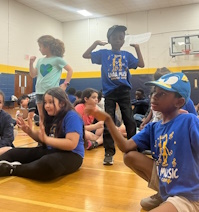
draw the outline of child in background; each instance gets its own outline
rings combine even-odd
[[[20,105],[23,109],[24,108],[28,110],[28,124],[31,129],[32,129],[32,120],[34,119],[35,124],[38,126],[39,126],[39,115],[36,103],[36,99],[32,98],[31,100],[30,97],[27,95],[25,94],[20,97],[19,97],[17,102],[19,106]]]
[[[199,155],[198,151],[199,147],[199,121],[197,117],[190,113],[179,113],[179,109],[188,101],[191,90],[190,84],[187,77],[182,73],[175,73],[162,76],[159,80],[146,83],[146,84],[156,86],[151,99],[151,105],[153,110],[162,112],[162,120],[158,122],[149,123],[144,129],[127,141],[115,128],[114,124],[109,114],[100,111],[96,111],[92,108],[87,111],[97,119],[105,122],[114,140],[121,151],[125,153],[124,158],[124,163],[138,175],[149,183],[149,187],[158,191],[159,197],[155,202],[145,202],[141,201],[141,205],[145,210],[153,212],[199,212]],[[151,149],[152,154],[152,158],[149,157],[139,152],[146,149]]]
[[[81,99],[82,93],[81,89],[80,91],[79,89],[77,92],[76,90],[75,97],[76,95],[76,100]]]
[[[142,122],[139,127],[139,130],[142,130],[146,125],[147,124],[150,122],[156,122],[161,120],[162,119],[162,115],[161,112],[152,110],[151,106],[148,110],[149,110],[149,112],[147,111],[145,116],[142,120]],[[151,92],[150,97],[151,98],[153,93],[154,92]]]
[[[76,95],[75,97],[76,89],[74,88],[69,88],[66,92],[68,96],[69,102],[70,100],[71,104],[75,104],[74,103],[76,100]]]
[[[143,89],[139,88],[140,89],[136,89],[135,94],[135,99],[134,99],[131,101],[132,107],[133,112],[135,121],[136,121],[137,127],[139,127],[142,122],[142,120],[144,117],[149,107],[149,99],[145,97],[145,94]]]
[[[93,51],[98,45],[103,46],[107,44],[107,42],[103,42],[98,40],[93,43],[86,51],[83,55],[83,58],[92,59],[92,63],[101,65],[102,87],[103,95],[105,99],[105,111],[109,114],[115,122],[115,115],[116,103],[118,103],[122,114],[122,118],[127,132],[127,137],[129,138],[136,133],[136,124],[133,118],[130,100],[131,82],[131,77],[129,69],[135,69],[138,67],[144,67],[144,62],[141,54],[140,49],[138,44],[131,44],[132,47],[134,47],[137,54],[138,59],[136,58],[130,53],[126,51],[122,51],[121,48],[124,44],[125,32],[128,29],[124,26],[115,25],[108,29],[107,33],[108,43],[110,43],[112,48],[111,50],[103,49],[93,52]],[[103,163],[105,165],[113,165],[113,156],[115,153],[115,148],[113,140],[109,132],[105,126],[104,132],[103,141],[105,152],[105,157]]]
[[[80,102],[75,107],[75,109],[79,114],[83,120],[84,124],[85,134],[85,138],[87,145],[86,144],[86,149],[89,150],[96,148],[103,143],[103,136],[104,122],[101,121],[97,122],[96,121],[93,116],[87,115],[85,112],[85,110],[89,104],[95,104],[95,107],[97,107],[98,99],[98,91],[95,90],[91,88],[87,88],[89,89],[85,89],[82,93],[82,97]]]
[[[41,121],[43,121],[42,108],[42,102],[43,94],[50,88],[54,87],[58,87],[63,68],[68,72],[65,80],[63,84],[60,85],[61,88],[65,91],[70,82],[72,75],[73,71],[69,64],[66,63],[63,58],[62,58],[65,51],[64,43],[58,39],[56,39],[53,37],[49,35],[43,35],[45,36],[41,36],[38,40],[39,49],[42,55],[45,55],[45,57],[39,59],[35,68],[33,66],[34,61],[35,63],[36,57],[31,55],[30,60],[29,68],[30,72],[30,76],[33,78],[37,77],[36,88],[36,100]]]
[[[43,106],[44,122],[40,124],[40,130],[38,131],[33,130],[27,125],[25,123],[23,119],[19,117],[17,121],[19,127],[33,139],[38,142],[42,142],[43,146],[32,148],[18,148],[12,149],[1,156],[0,157],[0,176],[8,176],[12,175],[42,181],[52,180],[58,177],[72,173],[78,170],[82,164],[84,155],[84,139],[83,122],[70,103],[65,92],[60,87],[48,89],[44,95]]]
[[[103,111],[104,111],[104,102],[105,100],[102,94],[102,93],[101,89],[99,92],[98,90],[98,104],[97,104],[99,108]]]
[[[14,147],[13,145],[14,137],[14,122],[15,122],[12,118],[7,112],[3,110],[4,101],[5,99],[4,94],[0,89],[0,155],[6,152]]]
[[[196,106],[195,104],[195,109],[197,113],[198,118],[199,116],[199,102]]]
[[[79,90],[77,91],[76,91],[75,95],[76,99],[74,103],[73,104],[74,108],[78,103],[79,105],[80,100],[81,101],[82,92],[83,91]]]

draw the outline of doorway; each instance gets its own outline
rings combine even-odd
[[[16,70],[15,73],[15,94],[14,94],[18,99],[21,95],[25,94],[29,94],[33,92],[33,80],[29,74],[30,73],[26,72]]]

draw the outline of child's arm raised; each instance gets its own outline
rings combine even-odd
[[[138,44],[130,44],[130,46],[134,47],[137,54],[138,59],[139,63],[138,61],[138,67],[144,68],[143,67],[145,66],[143,58],[141,53],[140,48]]]
[[[92,58],[91,57],[91,53],[98,45],[103,46],[107,44],[107,42],[103,42],[99,40],[95,41],[85,52],[84,51],[83,58],[88,59]]]
[[[91,106],[90,108],[85,109],[85,112],[92,115],[93,116],[99,121],[104,121],[109,130],[110,133],[113,139],[117,145],[120,150],[125,153],[130,152],[128,151],[136,150],[137,148],[137,146],[135,142],[131,139],[127,140],[127,139],[123,137],[123,135],[119,132],[118,131],[111,117],[108,113],[102,111],[96,110]]]
[[[35,56],[31,56],[30,58],[29,69],[30,75],[33,79],[34,78],[37,76],[37,69],[33,67],[33,63],[35,62],[36,58]]]

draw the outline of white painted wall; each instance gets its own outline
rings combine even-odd
[[[0,64],[8,64],[8,48],[9,42],[8,35],[9,31],[8,26],[8,18],[9,20],[8,13],[8,1],[0,0]]]
[[[64,37],[63,39],[67,48],[69,49],[67,59],[73,67],[75,71],[81,72],[85,71],[100,70],[100,66],[91,64],[90,60],[86,60],[81,57],[84,51],[97,39],[106,40],[106,33],[109,27],[116,24],[121,25],[127,25],[127,33],[132,34],[139,34],[147,32],[151,32],[152,34],[151,39],[146,43],[140,45],[145,62],[145,68],[153,68],[166,66],[167,67],[190,66],[199,66],[199,56],[180,56],[173,58],[169,55],[170,37],[177,36],[182,36],[186,35],[199,34],[199,4],[185,6],[177,7],[133,13],[101,18],[82,21],[77,21],[64,23]],[[135,53],[133,48],[127,47],[125,50]],[[110,49],[110,44],[105,47]],[[98,46],[96,50],[101,49]]]
[[[63,36],[63,28],[62,23],[39,12],[23,5],[12,0],[0,0],[0,32],[1,36],[0,43],[0,64],[23,67],[28,67],[29,60],[25,59],[25,55],[34,55],[38,57],[42,56],[39,50],[37,40],[40,36],[44,35],[49,34],[57,38],[62,40]]]
[[[65,58],[68,63],[72,66],[75,72],[94,71],[100,70],[100,66],[91,64],[90,60],[86,60],[82,58],[82,55],[87,48],[97,39],[106,40],[106,35],[108,28],[115,24],[126,25],[128,29],[127,32],[130,34],[138,34],[147,32],[151,32],[152,36],[149,42],[140,45],[145,62],[145,68],[153,68],[165,66],[169,67],[188,66],[199,66],[199,56],[182,56],[171,58],[169,54],[170,36],[180,36],[190,34],[199,34],[199,4],[148,11],[125,14],[101,18],[77,21],[62,23],[39,12],[25,6],[12,0],[0,0],[0,32],[1,36],[0,43],[0,64],[28,68],[29,61],[25,59],[25,55],[34,55],[41,58],[37,42],[38,37],[42,35],[49,34],[64,41],[66,49]],[[127,47],[125,49],[133,53],[135,53],[133,48]],[[110,44],[105,47],[110,49]]]

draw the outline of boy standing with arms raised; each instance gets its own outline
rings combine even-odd
[[[153,212],[199,212],[199,155],[198,151],[199,147],[199,120],[195,115],[190,113],[182,114],[179,113],[179,109],[189,100],[191,89],[188,79],[183,73],[173,73],[162,76],[159,80],[149,82],[146,84],[155,86],[155,88],[151,98],[151,105],[153,110],[158,111],[162,113],[162,120],[158,122],[152,122],[146,125],[139,133],[135,135],[129,140],[125,140],[121,134],[116,130],[109,114],[97,111],[91,108],[88,112],[92,115],[99,121],[104,121],[109,129],[112,136],[121,151],[125,153],[124,158],[124,163],[138,175],[149,183],[149,187],[157,191],[160,195],[160,201],[153,205],[145,205],[141,200],[141,205],[145,210]],[[140,153],[146,149],[150,149],[152,153],[152,158]]]
[[[120,50],[124,43],[125,31],[128,29],[124,26],[115,25],[108,29],[107,35],[108,41],[111,45],[112,49],[111,50],[103,49],[98,51],[92,52],[98,45],[103,46],[107,44],[106,42],[99,41],[95,41],[86,51],[82,57],[87,59],[91,58],[92,62],[93,63],[101,65],[102,88],[105,99],[105,110],[112,118],[115,122],[115,113],[116,103],[118,103],[122,114],[122,118],[127,132],[127,137],[129,138],[136,133],[136,124],[133,118],[132,113],[130,98],[131,85],[130,78],[131,76],[129,70],[131,68],[135,69],[138,67],[144,67],[144,63],[140,49],[138,44],[132,44],[136,51],[138,59],[136,59],[130,52]],[[103,138],[104,140],[103,142],[105,150],[105,156],[103,164],[106,165],[113,165],[113,156],[115,153],[115,149],[114,142],[107,128],[105,126]]]

